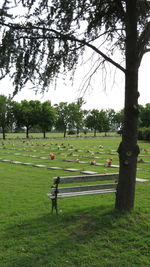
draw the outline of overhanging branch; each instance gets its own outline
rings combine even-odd
[[[31,31],[31,29],[34,30],[40,30],[45,32],[49,32],[54,33],[57,37],[58,35],[58,39],[66,39],[68,40],[77,42],[90,48],[102,57],[107,61],[109,62],[116,67],[125,73],[126,71],[122,66],[109,57],[96,47],[89,42],[91,42],[94,40],[90,40],[88,43],[85,39],[79,39],[72,35],[66,34],[61,33],[56,30],[47,28],[45,27],[37,26],[27,27],[17,24],[8,24],[4,23],[3,26],[4,26],[15,29],[16,30],[26,30]]]

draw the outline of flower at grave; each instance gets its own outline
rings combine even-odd
[[[107,162],[107,166],[111,166],[113,159],[111,158],[106,161]]]
[[[52,153],[49,154],[49,155],[52,161],[53,160],[55,159],[55,155]]]
[[[90,165],[96,165],[96,161],[94,160],[90,162]]]

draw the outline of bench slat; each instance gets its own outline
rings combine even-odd
[[[116,190],[117,184],[115,183],[109,183],[107,184],[103,184],[87,185],[76,186],[70,187],[59,187],[58,190],[58,194],[63,193],[74,192],[87,191],[103,189],[113,189],[115,188]],[[55,191],[55,188],[52,188],[52,195]]]
[[[116,191],[115,187],[113,190],[113,188],[111,189],[105,189],[97,190],[87,191],[75,192],[65,193],[61,193],[59,194],[58,192],[57,198],[61,198],[72,197],[82,196],[93,195],[100,194],[115,193]],[[56,197],[55,196],[51,194],[48,194],[48,197],[52,199]]]
[[[114,173],[110,174],[103,174],[89,175],[73,176],[64,177],[60,177],[60,181],[59,184],[71,183],[75,183],[90,182],[95,181],[112,180],[118,180],[119,174],[117,173]],[[55,184],[57,180],[57,177],[55,177],[53,178],[54,184]]]

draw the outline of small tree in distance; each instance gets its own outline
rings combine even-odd
[[[6,131],[10,123],[11,117],[10,110],[9,106],[10,108],[10,101],[6,96],[2,95],[0,95],[0,127],[2,128],[2,132],[3,138],[4,140],[6,136]]]
[[[53,126],[54,126],[56,118],[56,113],[55,109],[51,106],[51,102],[50,101],[46,101],[42,103],[41,104],[39,115],[39,119],[38,124],[42,130],[43,134],[43,138],[46,138],[46,131],[51,131],[52,127]]]

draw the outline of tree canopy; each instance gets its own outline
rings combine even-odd
[[[13,80],[15,87],[15,93],[25,85],[30,80],[36,88],[40,86],[44,91],[54,79],[58,78],[61,73],[74,70],[77,65],[79,57],[84,51],[86,47],[91,48],[97,55],[97,57],[93,72],[96,72],[98,68],[107,61],[111,63],[125,73],[125,65],[117,62],[113,56],[117,49],[121,50],[123,60],[125,59],[126,33],[125,29],[126,19],[126,0],[86,0],[53,0],[49,1],[45,0],[26,1],[22,0],[3,0],[1,5],[0,14],[0,28],[1,32],[0,55],[1,78],[9,74]],[[143,54],[149,50],[150,46],[150,42],[149,31],[150,27],[149,16],[149,5],[147,0],[137,1],[138,45],[137,49],[138,59],[138,64],[140,64]],[[103,44],[107,42],[107,45],[103,46]]]

